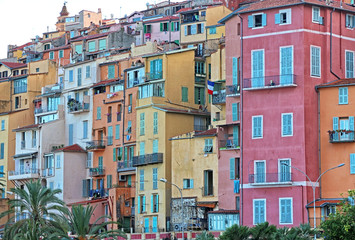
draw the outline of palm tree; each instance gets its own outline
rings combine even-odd
[[[232,226],[226,229],[226,230],[220,237],[221,240],[246,240],[248,239],[250,235],[249,228],[246,226],[240,226],[236,224]]]
[[[119,224],[111,221],[105,221],[105,218],[111,218],[107,216],[100,216],[91,226],[90,221],[91,217],[92,218],[95,208],[90,205],[86,206],[78,205],[74,205],[71,210],[64,215],[56,219],[61,223],[57,224],[66,227],[62,227],[62,230],[59,230],[57,236],[59,236],[63,239],[72,239],[67,236],[68,229],[75,237],[74,239],[82,240],[89,239],[100,239],[109,237],[114,239],[118,239],[118,237],[124,237],[125,239],[125,234],[119,230],[106,230],[110,224]]]
[[[208,231],[203,231],[201,234],[197,235],[196,240],[214,240],[215,238],[213,234],[206,232]]]
[[[257,224],[256,226],[250,229],[250,231],[253,240],[263,240],[272,239],[272,235],[276,232],[276,226],[274,225],[269,225],[268,221],[263,223]]]
[[[24,189],[18,188],[14,188],[10,190],[16,195],[16,198],[8,200],[9,210],[1,214],[0,218],[7,215],[11,215],[16,212],[26,216],[26,218],[15,221],[16,216],[12,216],[5,226],[5,233],[4,235],[5,239],[21,239],[36,240],[44,237],[47,239],[52,239],[47,237],[56,229],[50,228],[55,224],[52,219],[53,219],[60,213],[65,211],[64,202],[54,195],[61,193],[60,189],[52,190],[42,186],[39,180],[35,181],[26,182]]]

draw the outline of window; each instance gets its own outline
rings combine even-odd
[[[5,149],[4,143],[0,143],[0,159],[4,159]]]
[[[206,196],[212,196],[213,194],[213,171],[211,170],[204,170],[204,180],[203,195]]]
[[[151,33],[152,31],[152,25],[144,25],[144,33]]]
[[[87,139],[88,137],[88,121],[83,121],[83,139]]]
[[[230,179],[239,179],[240,175],[240,158],[230,158]]]
[[[233,57],[232,68],[233,73],[232,71],[233,80],[233,85],[238,85],[239,73],[239,58],[237,58]]]
[[[152,150],[153,154],[156,153],[158,153],[158,146],[159,142],[158,144],[158,139],[154,139],[153,142],[153,149]]]
[[[326,217],[328,217],[332,214],[335,214],[336,212],[336,206],[334,205],[328,205],[324,208],[326,208],[325,211],[326,209],[325,213],[326,211]]]
[[[132,94],[129,94],[129,100],[128,113],[131,113],[132,111]]]
[[[188,88],[187,87],[183,87],[181,88],[182,98],[182,102],[188,102]]]
[[[312,7],[312,22],[316,23],[323,24],[323,17],[320,16],[320,8],[318,7]]]
[[[86,65],[86,78],[90,78],[91,76],[91,68],[89,64],[87,67]]]
[[[101,120],[101,107],[97,107],[96,116],[96,118],[97,120]]]
[[[168,31],[168,23],[160,23],[160,31]]]
[[[183,189],[193,189],[194,187],[193,179],[183,179]]]
[[[1,131],[4,131],[5,129],[5,120],[1,120]]]
[[[251,28],[255,28],[262,27],[266,26],[267,21],[266,14],[260,13],[256,14],[255,14],[248,16],[248,27]]]
[[[254,183],[264,183],[266,179],[266,174],[265,161],[264,161],[256,160],[258,161],[254,161]]]
[[[261,50],[252,50],[252,83],[252,87],[264,87],[265,83],[264,82],[265,69],[264,58],[264,51],[263,49]]]
[[[64,56],[64,50],[59,50],[59,58],[63,58]]]
[[[210,35],[215,34],[216,34],[216,27],[210,27],[209,29],[209,33]]]
[[[346,27],[351,29],[355,27],[355,16],[350,14],[346,14]]]
[[[145,213],[146,211],[146,197],[144,195],[140,195],[139,197],[138,195],[138,213]]]
[[[107,145],[112,145],[113,143],[113,128],[112,126],[108,126],[107,137]]]
[[[82,54],[82,45],[80,44],[81,45],[76,45],[75,48],[76,53],[78,54]]]
[[[151,197],[151,211],[152,213],[156,213],[159,212],[159,195],[157,194],[152,194]],[[154,230],[153,231],[154,233]],[[156,230],[155,231],[156,233]]]
[[[127,133],[130,134],[131,134],[132,130],[132,123],[133,122],[129,121],[127,123],[128,127],[127,125]]]
[[[205,142],[204,153],[213,153],[213,139],[205,139]]]
[[[252,119],[252,138],[254,139],[263,138],[263,116],[253,116]]]
[[[236,210],[240,210],[240,198],[238,195],[236,198]]]
[[[172,23],[172,27],[173,31],[179,31],[180,29],[180,23],[178,22],[172,22],[171,25]]]
[[[291,24],[291,9],[282,9],[284,10],[280,10],[279,13],[275,14],[275,24]]]
[[[109,65],[108,68],[108,77],[106,78],[111,79],[115,78],[115,66],[113,65]]]
[[[14,80],[14,94],[23,93],[27,92],[27,78],[23,78],[25,79],[20,79]]]
[[[195,104],[204,105],[205,103],[205,88],[203,87],[195,87]]]
[[[139,177],[140,189],[139,187],[140,191],[144,191],[144,169],[141,169],[140,172],[140,179]]]
[[[89,168],[93,167],[92,166],[92,160],[93,152],[88,152],[87,155],[86,167]]]
[[[56,156],[56,168],[61,168],[61,156],[62,155],[58,154]]]
[[[69,135],[68,142],[69,146],[72,145],[73,145],[74,137],[74,132],[73,134],[74,129],[74,125],[73,124],[69,124],[69,129],[68,127]]]
[[[281,125],[282,133],[282,137],[289,136],[293,136],[293,113],[282,113],[281,116],[282,120],[281,118],[282,123]]]
[[[118,139],[120,139],[120,126],[118,123],[115,127],[115,137],[116,141]]]
[[[354,52],[350,51],[346,51],[346,78],[354,78]]]
[[[157,168],[153,168],[153,187],[154,191],[156,189],[158,189],[158,170]]]
[[[52,59],[50,60],[54,59],[54,52],[52,51],[50,52],[49,53],[49,59]]]
[[[279,223],[282,224],[292,224],[293,222],[293,215],[292,202],[292,198],[279,198]]]
[[[292,46],[290,47],[280,47],[280,85],[288,85],[293,83],[293,48]]]
[[[195,74],[199,74],[204,75],[205,73],[205,64],[204,62],[200,62],[196,61],[195,64]]]
[[[200,23],[202,24],[197,24],[197,34],[204,33],[204,23]]]
[[[145,134],[145,113],[141,113],[140,116],[140,134],[141,136]]]
[[[73,82],[73,70],[69,70],[69,82]]]
[[[238,121],[239,119],[239,103],[232,103],[232,121]]]
[[[266,220],[266,200],[264,199],[253,199],[253,223],[254,225],[265,222]]]
[[[353,153],[351,154],[350,155],[350,174],[355,174],[355,154]]]
[[[37,144],[37,142],[36,131],[32,131],[32,148],[35,148]]]
[[[90,52],[94,52],[96,49],[96,45],[95,41],[92,41],[88,43],[88,51]]]
[[[348,88],[346,87],[340,87],[339,90],[339,104],[348,104]]]
[[[112,188],[112,175],[107,175],[107,188]]]
[[[106,39],[100,39],[99,42],[99,50],[105,50],[106,48]]]
[[[311,76],[320,77],[321,75],[320,70],[321,64],[320,47],[312,46],[311,47]]]
[[[154,112],[153,115],[153,134],[158,134],[158,112]]]
[[[280,159],[279,162],[279,179],[278,177],[279,182],[290,182],[291,180],[291,160],[289,159]]]
[[[149,76],[150,80],[161,79],[163,77],[162,72],[162,59],[155,59],[150,61],[150,72]]]

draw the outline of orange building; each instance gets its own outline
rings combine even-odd
[[[66,65],[70,63],[71,47],[70,45],[65,45],[63,46],[57,47],[43,51],[43,58],[44,60],[47,59],[54,61],[59,65],[62,66]]]
[[[317,225],[328,217],[330,213],[336,212],[336,206],[347,194],[348,189],[355,189],[355,142],[354,135],[355,79],[344,79],[342,80],[337,80],[317,86],[319,111],[319,130],[320,170],[320,174],[343,163],[346,165],[329,171],[322,176],[320,182],[320,198],[316,200],[316,215]],[[313,202],[307,205],[311,224],[313,224]]]

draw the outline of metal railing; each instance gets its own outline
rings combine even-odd
[[[329,142],[332,143],[350,142],[354,142],[354,130],[330,130],[328,131],[329,135]]]
[[[27,174],[38,174],[40,173],[40,169],[35,168],[31,168],[27,169],[27,168],[22,167],[21,166],[20,171],[9,171],[9,176],[15,176]]]
[[[121,121],[122,114],[120,113],[122,112],[115,113],[117,114],[117,121]]]
[[[194,125],[194,130],[197,131],[206,131],[207,130],[207,126],[205,125]]]
[[[90,141],[86,142],[86,149],[88,150],[103,149],[106,147],[106,141],[102,140],[92,140],[94,141]]]
[[[244,79],[243,84],[243,89],[255,89],[266,88],[288,86],[294,86],[296,83],[296,76],[293,74],[284,74],[286,75],[281,75],[267,76],[248,78]]]
[[[146,78],[148,81],[151,80],[155,80],[162,79],[163,75],[163,72],[147,72],[146,74]]]
[[[212,100],[212,104],[216,104],[214,105],[221,104],[225,104],[226,102],[226,90],[220,90],[222,91],[217,91],[213,93]]]
[[[108,190],[104,188],[100,188],[98,189],[93,189],[89,190],[89,197],[93,197],[94,199],[99,198],[105,197],[108,196]]]
[[[102,167],[98,167],[94,168],[90,168],[89,173],[90,171],[90,176],[93,177],[95,177],[105,175],[105,169]]]
[[[230,139],[226,139],[224,140],[220,140],[219,143],[219,148],[222,149],[236,149],[240,148],[239,143],[239,141],[237,140]]]
[[[118,170],[121,169],[131,168],[134,167],[133,164],[133,160],[129,160],[125,161],[121,161],[117,162],[117,168]]]
[[[181,23],[189,23],[203,21],[207,18],[205,16],[201,16],[194,14],[191,14],[187,15],[183,15],[183,18],[181,19]]]
[[[138,156],[134,156],[133,159],[133,165],[134,167],[139,166],[150,164],[155,164],[164,162],[163,161],[163,153],[154,153],[152,154],[147,154]]]
[[[292,173],[286,172],[284,173],[267,173],[253,174],[249,174],[249,183],[272,183],[276,182],[279,183],[283,183],[292,182]]]
[[[68,109],[69,113],[78,112],[80,112],[89,111],[90,107],[90,104],[88,103],[74,102],[70,102],[72,103],[68,104]]]
[[[226,93],[227,97],[229,95],[239,95],[240,93],[240,86],[238,85],[227,85],[226,88]]]
[[[108,114],[107,117],[107,123],[111,123],[112,121],[112,114]]]

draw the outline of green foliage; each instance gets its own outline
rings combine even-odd
[[[252,237],[253,240],[263,240],[272,239],[272,235],[276,232],[276,226],[274,225],[269,225],[268,221],[263,223],[257,224],[256,226],[250,229],[250,233]]]
[[[315,232],[310,226],[309,224],[301,224],[300,227],[288,228],[287,227],[279,228],[276,231],[272,236],[272,239],[279,240],[306,240],[311,239]]]
[[[327,239],[351,240],[355,239],[355,206],[350,204],[345,199],[342,204],[338,208],[336,213],[331,215],[329,218],[321,223],[321,227],[323,230],[323,236]],[[355,199],[355,190],[349,190],[348,193],[349,197]]]
[[[236,224],[226,229],[226,231],[220,236],[220,240],[247,240],[250,234],[249,232],[249,228],[246,226],[240,226]]]
[[[215,239],[213,234],[206,232],[208,231],[203,231],[201,234],[197,235],[196,240],[213,240]]]

